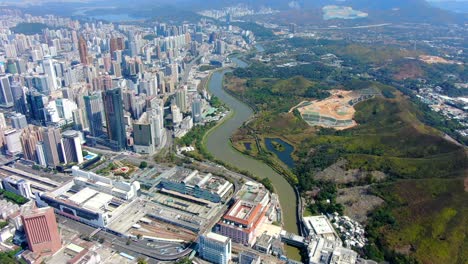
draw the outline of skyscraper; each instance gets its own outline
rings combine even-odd
[[[37,153],[36,149],[39,141],[42,141],[42,127],[35,126],[31,125],[29,125],[29,126],[25,128],[21,134],[20,138],[22,146],[24,158],[31,161],[38,162]]]
[[[84,36],[80,36],[78,42],[78,46],[80,58],[80,62],[83,64],[87,65],[89,63],[88,60],[88,56],[87,45],[86,40],[82,37]]]
[[[45,142],[41,141],[36,144],[36,153],[39,166],[40,164],[42,167],[46,167],[47,165],[45,155],[44,147],[44,143]]]
[[[24,114],[26,115],[28,111],[27,109],[25,92],[20,82],[14,82],[11,84],[11,88],[14,106],[14,111],[20,113]]]
[[[27,120],[25,115],[19,113],[15,113],[10,117],[11,123],[13,128],[17,129],[21,129],[27,126],[28,125]]]
[[[192,112],[193,122],[196,123],[201,122],[202,120],[203,102],[199,95],[193,100],[192,105]]]
[[[83,162],[83,157],[82,153],[81,140],[77,131],[71,130],[67,130],[62,133],[64,154],[66,161],[66,163],[70,163],[74,162],[79,164]]]
[[[18,154],[22,152],[22,147],[20,138],[21,130],[11,129],[4,132],[4,136],[7,148],[8,149],[7,154],[11,155],[15,155]]]
[[[14,105],[12,93],[10,85],[10,80],[9,82],[8,76],[0,76],[0,107],[11,107]]]
[[[43,208],[28,208],[22,211],[21,217],[26,235],[29,248],[33,253],[44,255],[51,255],[58,251],[61,247],[61,240],[54,211],[51,207],[47,207]]]
[[[100,137],[104,134],[103,123],[103,117],[104,115],[102,99],[100,93],[96,93],[88,96],[84,96],[85,107],[86,111],[86,116],[88,120],[89,127],[90,133],[92,137]]]
[[[172,119],[174,124],[178,124],[182,122],[183,116],[178,106],[174,103],[171,104],[171,109]]]
[[[227,237],[214,233],[209,232],[205,235],[200,236],[199,251],[201,258],[215,264],[228,264],[231,258],[231,239]]]
[[[42,136],[44,144],[44,150],[46,162],[48,166],[54,167],[65,161],[63,157],[62,143],[60,129],[51,127],[49,127],[43,130]]]
[[[182,112],[186,112],[187,110],[187,86],[183,86],[183,87],[176,91],[175,102],[181,111]]]
[[[27,101],[27,104],[29,108],[29,115],[30,119],[34,120],[42,125],[46,124],[45,123],[45,118],[44,109],[48,101],[47,97],[37,92],[33,91],[34,92],[29,92],[26,97]]]
[[[42,63],[44,73],[47,75],[47,80],[49,89],[53,92],[57,90],[58,90],[59,87],[57,82],[57,78],[54,66],[52,59],[48,56],[46,57],[45,57]]]
[[[133,135],[134,143],[133,148],[136,153],[145,154],[153,154],[155,150],[154,139],[154,126],[152,126],[152,122],[149,118],[148,112],[145,112],[141,117],[141,118],[133,123]]]
[[[109,139],[111,143],[115,144],[115,148],[120,150],[126,148],[126,134],[124,118],[123,109],[122,93],[120,88],[115,88],[105,91],[103,94],[103,101],[105,112],[107,127],[107,131]]]

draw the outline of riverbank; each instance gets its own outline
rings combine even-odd
[[[208,151],[218,160],[222,162],[221,164],[228,164],[243,171],[247,171],[259,179],[268,178],[271,182],[275,190],[278,195],[283,212],[283,228],[289,232],[298,234],[297,215],[297,197],[293,188],[284,177],[269,166],[258,160],[254,159],[239,152],[233,148],[230,142],[231,135],[248,120],[252,117],[253,111],[245,104],[224,91],[222,83],[224,75],[228,70],[222,72],[218,71],[210,75],[210,79],[208,85],[208,89],[213,95],[218,97],[232,111],[229,117],[224,119],[215,129],[211,129],[205,136],[204,142]],[[296,260],[300,260],[299,250],[291,247],[286,247],[288,257]]]

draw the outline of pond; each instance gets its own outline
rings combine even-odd
[[[265,138],[265,143],[267,150],[273,153],[285,164],[290,168],[294,168],[295,164],[293,158],[292,159],[292,154],[294,150],[294,147],[286,142],[279,138]]]

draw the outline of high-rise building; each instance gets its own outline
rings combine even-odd
[[[183,87],[179,89],[176,91],[175,100],[176,105],[178,106],[182,113],[187,111],[187,86],[183,86]]]
[[[103,94],[103,101],[105,112],[108,136],[110,141],[114,144],[115,148],[120,150],[126,148],[126,132],[124,119],[123,108],[122,93],[120,88],[115,88],[105,91]]]
[[[152,122],[149,119],[148,112],[145,112],[138,121],[134,122],[133,127],[133,135],[134,143],[133,147],[135,152],[141,154],[153,154],[155,150],[155,145],[153,141],[154,130],[154,126],[152,126]]]
[[[70,163],[74,162],[79,164],[83,162],[83,157],[82,152],[81,141],[80,136],[78,131],[71,130],[67,130],[62,133],[64,154],[66,161],[66,163]]]
[[[100,137],[104,135],[103,122],[104,112],[101,94],[100,93],[96,93],[88,96],[84,96],[84,100],[86,112],[86,116],[88,120],[89,128],[90,133],[92,137]]]
[[[46,57],[45,57],[42,63],[44,73],[47,75],[47,80],[49,89],[53,92],[59,89],[59,86],[57,82],[57,78],[54,65],[52,59],[48,56]]]
[[[205,235],[200,236],[199,251],[201,258],[215,264],[228,264],[231,258],[231,239],[227,237],[214,233],[210,232]]]
[[[21,129],[27,126],[28,125],[27,120],[25,115],[19,113],[15,113],[10,117],[11,123],[13,128],[17,129]]]
[[[117,39],[115,38],[111,38],[109,41],[109,49],[111,56],[114,56],[114,53],[117,49]]]
[[[111,70],[112,74],[113,74],[117,77],[121,77],[122,75],[121,64],[118,62],[117,61],[113,61],[112,64],[112,72]]]
[[[7,58],[11,58],[13,59],[17,58],[17,54],[16,47],[14,44],[5,44],[4,47],[6,55]]]
[[[225,43],[221,40],[217,40],[215,44],[215,50],[216,54],[219,54],[220,55],[224,54],[225,50]]]
[[[45,157],[44,143],[45,142],[41,141],[36,144],[36,152],[38,163],[40,166],[45,167],[47,166],[46,158]]]
[[[22,210],[21,218],[24,226],[29,249],[34,253],[41,255],[51,255],[58,251],[61,247],[61,240],[53,208],[49,207],[43,208],[28,208],[28,210]]]
[[[44,109],[48,102],[48,98],[45,96],[37,92],[33,91],[34,92],[30,92],[26,95],[27,103],[29,110],[29,115],[30,119],[31,119],[44,126],[46,118],[45,116]]]
[[[34,76],[32,79],[32,85],[28,87],[32,87],[34,88],[41,93],[45,95],[50,95],[51,91],[52,91],[50,86],[49,83],[48,77],[45,75],[37,75],[39,76]]]
[[[87,45],[86,40],[82,37],[84,36],[80,36],[78,40],[78,46],[80,58],[80,62],[83,64],[87,65],[89,63],[88,60],[88,56]]]
[[[5,129],[7,127],[5,117],[3,113],[0,113],[0,127],[1,129]]]
[[[26,103],[26,97],[25,92],[20,82],[14,82],[11,84],[11,88],[13,99],[14,107],[14,111],[27,115],[28,109]]]
[[[203,104],[203,100],[199,97],[201,96],[198,96],[193,100],[192,105],[192,112],[193,122],[196,123],[201,122],[202,120]]]
[[[63,147],[61,137],[60,129],[51,127],[49,127],[44,129],[42,138],[44,143],[44,150],[46,162],[47,165],[54,167],[65,161],[63,154]]]
[[[57,112],[59,117],[65,121],[68,124],[73,122],[73,111],[77,109],[78,108],[75,102],[70,99],[60,98],[55,100]]]
[[[86,127],[87,129],[87,123],[85,119],[84,109],[76,109],[72,111],[73,125],[73,129],[80,131],[83,131]]]
[[[15,155],[21,153],[22,151],[22,147],[20,138],[21,130],[11,129],[10,130],[6,130],[4,133],[4,137],[7,148],[7,154],[11,155]]]
[[[174,124],[178,124],[182,122],[183,118],[183,116],[178,106],[174,103],[171,104],[171,109],[172,119]]]
[[[21,141],[24,158],[24,159],[32,161],[37,162],[39,161],[37,157],[37,146],[38,142],[42,141],[42,127],[35,126],[31,125],[29,125],[29,126],[25,128],[21,134],[20,139]]]
[[[12,93],[8,76],[0,76],[0,107],[11,107],[14,105]]]

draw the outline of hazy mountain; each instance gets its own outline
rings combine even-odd
[[[128,0],[91,0],[84,2],[58,2],[50,1],[39,9],[35,7],[29,8],[25,11],[41,14],[43,13],[69,15],[81,7],[112,6],[116,8],[115,12],[133,13],[143,17],[159,17],[169,10],[178,11],[182,18],[189,16],[197,11],[205,9],[217,9],[228,6],[243,4],[256,8],[268,6],[283,12],[269,18],[273,21],[289,23],[294,22],[300,24],[323,22],[322,17],[322,7],[328,5],[350,6],[355,9],[368,13],[369,15],[364,22],[413,22],[436,23],[468,23],[468,14],[456,13],[433,6],[443,4],[437,3],[429,3],[424,0],[140,0],[136,3]],[[443,5],[462,6],[468,6],[467,2],[450,3],[444,2]]]
[[[431,5],[436,7],[454,12],[459,13],[468,13],[468,2],[466,1],[442,1],[440,2],[430,2]]]

